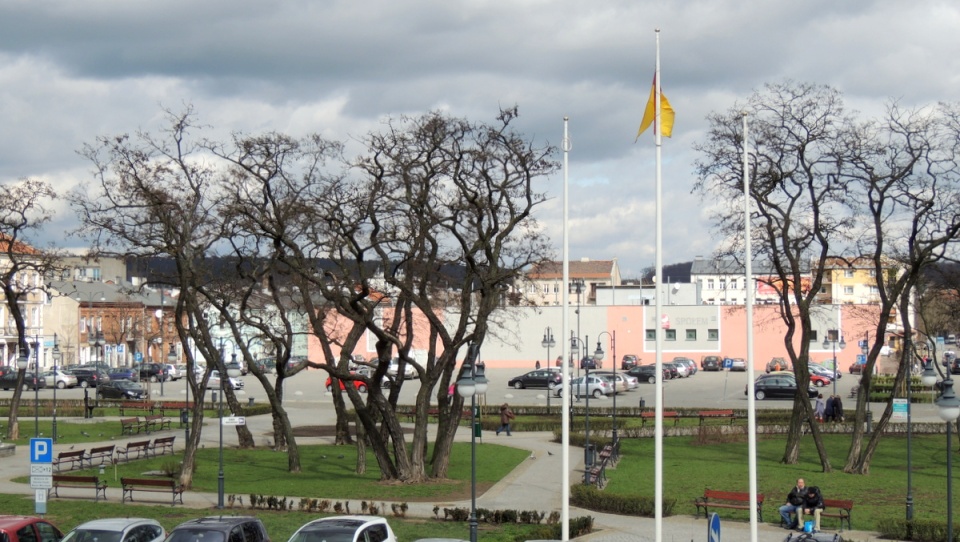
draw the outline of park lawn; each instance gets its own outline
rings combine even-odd
[[[120,504],[117,500],[95,503],[91,500],[51,499],[47,504],[46,518],[65,532],[92,518],[123,517],[140,517],[157,519],[168,531],[189,519],[206,516],[217,515],[215,509],[204,509],[150,505]],[[399,540],[415,540],[421,538],[456,538],[465,540],[469,538],[469,523],[419,518],[402,519],[386,515]],[[254,511],[236,508],[226,510],[225,515],[255,515],[262,520],[273,542],[284,542],[303,524],[314,519],[334,514],[307,513],[294,510],[286,512],[258,510]],[[511,542],[517,539],[528,539],[535,526],[517,524],[497,526],[486,524],[479,524],[479,537],[486,542]],[[0,494],[0,509],[5,514],[34,515],[34,502],[30,496]]]
[[[825,498],[853,500],[852,522],[854,530],[875,530],[879,518],[905,518],[906,477],[906,437],[889,435],[882,439],[872,461],[869,476],[842,473],[850,440],[850,435],[822,435],[833,471],[823,473],[811,436],[802,439],[799,464],[785,465],[780,463],[784,448],[784,436],[761,436],[757,439],[757,479],[758,493],[764,494],[763,521],[770,523],[779,523],[777,510],[798,478],[804,478],[806,484],[820,487]],[[694,498],[702,495],[704,488],[748,492],[747,441],[704,445],[696,444],[696,437],[675,437],[663,439],[663,496],[676,499],[675,514],[695,514]],[[914,518],[944,521],[946,509],[946,437],[942,435],[913,435],[912,443]],[[654,497],[654,439],[621,439],[621,460],[616,468],[606,471],[609,482],[603,491],[622,495],[637,494]],[[748,511],[718,509],[721,518],[749,520]],[[824,517],[823,528],[836,529],[838,520]]]

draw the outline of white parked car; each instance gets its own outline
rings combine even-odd
[[[213,370],[207,384],[207,389],[219,389],[221,385],[220,376],[218,370]],[[244,383],[239,377],[228,377],[227,384],[234,390],[239,390],[244,388]]]
[[[76,376],[57,369],[55,378],[54,376],[54,371],[47,371],[41,374],[46,380],[48,386],[53,385],[54,381],[58,389],[72,388],[78,386],[78,380]]]
[[[313,520],[300,527],[291,537],[288,542],[315,542],[319,541],[336,542],[364,542],[368,541],[387,542],[396,542],[396,537],[385,518],[377,516],[334,516]]]
[[[632,390],[637,388],[639,384],[638,378],[629,375],[621,372],[615,373],[611,371],[591,371],[592,376],[593,374],[604,377],[616,378],[618,382],[617,389],[618,392]]]
[[[387,375],[396,378],[398,377],[399,365],[399,358],[393,358],[389,361],[389,365],[387,371]],[[409,361],[405,366],[403,380],[408,380],[417,378],[417,371]]]
[[[176,381],[184,376],[179,367],[179,366],[171,364],[165,364],[167,372],[167,379],[171,381]]]
[[[60,542],[161,542],[167,537],[164,529],[155,519],[135,518],[107,518],[89,521],[78,526],[69,532],[62,538]]]

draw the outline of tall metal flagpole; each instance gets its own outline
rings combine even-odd
[[[567,368],[567,350],[569,342],[566,338],[568,333],[569,323],[569,229],[568,221],[569,207],[568,183],[569,177],[569,153],[572,147],[571,141],[568,134],[568,123],[569,117],[564,116],[564,133],[562,143],[563,161],[563,257],[562,274],[563,278],[562,297],[562,316],[560,349],[561,357],[561,391],[562,435],[561,510],[562,538],[564,542],[568,541],[570,532],[569,528],[570,510],[569,504],[570,492],[570,464],[569,449],[570,399],[569,376]]]
[[[662,313],[662,297],[661,293],[662,277],[662,212],[661,149],[662,141],[661,118],[660,48],[660,29],[656,28],[656,38],[655,97],[656,187],[655,191],[656,195],[655,257],[656,277],[655,300],[656,372],[655,409],[655,540],[659,542],[663,541],[663,375],[662,344],[665,331],[660,321]]]
[[[756,502],[757,498],[756,426],[756,419],[754,389],[754,372],[753,325],[754,285],[752,275],[751,233],[749,183],[749,171],[748,132],[747,113],[743,111],[743,151],[744,155],[743,170],[744,200],[744,228],[746,307],[748,403],[747,407],[748,415],[748,461],[750,502]],[[758,542],[758,520],[756,507],[750,505],[750,542]]]

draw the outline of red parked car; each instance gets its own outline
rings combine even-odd
[[[6,515],[0,517],[0,539],[10,542],[59,542],[63,537],[63,533],[51,523],[39,517]]]
[[[361,380],[353,380],[353,385],[359,393],[367,393],[367,384]],[[325,387],[328,392],[332,390],[332,377],[328,377],[325,383]],[[346,389],[345,380],[340,380],[339,382],[341,391]]]

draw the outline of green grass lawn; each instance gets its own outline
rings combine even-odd
[[[848,499],[853,501],[852,522],[855,530],[874,530],[877,519],[905,517],[906,478],[906,437],[884,436],[872,461],[869,475],[855,475],[842,472],[850,439],[848,435],[823,435],[833,471],[823,474],[812,438],[805,438],[801,444],[800,462],[795,465],[779,464],[784,448],[784,438],[780,436],[757,438],[757,491],[765,495],[763,521],[777,523],[779,519],[777,510],[798,478],[804,478],[807,485],[819,485],[825,498]],[[696,511],[693,501],[705,488],[748,492],[747,442],[697,445],[694,438],[664,438],[663,463],[663,495],[677,499],[676,513],[693,515]],[[945,521],[946,505],[946,437],[942,435],[915,435],[912,440],[914,518]],[[620,494],[654,495],[654,439],[624,439],[621,448],[622,459],[616,468],[607,472],[609,482],[604,491]],[[747,511],[719,510],[723,518],[748,520]],[[836,528],[836,519],[824,518],[824,528]],[[960,481],[954,470],[954,486]]]

